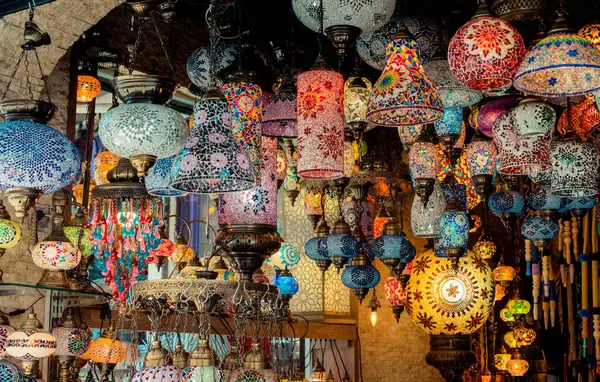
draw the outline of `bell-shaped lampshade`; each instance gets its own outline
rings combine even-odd
[[[592,92],[600,89],[600,51],[590,41],[568,29],[566,19],[561,14],[548,35],[534,46],[527,54],[520,67],[514,79],[514,85],[516,89],[530,95],[546,97],[569,97]]]
[[[291,83],[288,84],[284,83],[280,91],[266,98],[263,110],[262,123],[262,134],[265,136],[283,138],[295,138],[297,135],[296,127],[297,119],[296,104],[297,104],[295,84]]]
[[[368,100],[372,90],[372,85],[370,81],[363,77],[351,77],[345,82],[344,89],[344,115],[347,124],[356,123],[366,123],[367,121],[366,117]]]
[[[573,137],[563,139],[556,142],[552,145],[551,155],[552,159],[552,176],[551,191],[554,195],[566,197],[572,197],[593,196],[598,194],[598,190],[596,180],[599,162],[599,156],[598,152],[590,142],[583,142]]]
[[[107,150],[104,150],[97,154],[93,161],[93,167],[92,171],[93,175],[93,179],[97,186],[109,183],[107,176],[108,172],[116,166],[120,160],[119,156]]]
[[[403,146],[403,150],[409,151],[412,144],[416,141],[420,134],[422,126],[420,125],[408,125],[406,126],[398,126],[398,134]]]
[[[130,104],[122,104],[108,111],[101,120],[99,127],[99,135],[102,142],[110,151],[121,157],[128,158],[134,155],[149,155],[159,158],[165,158],[179,153],[183,149],[190,134],[190,130],[183,116],[175,110],[162,105],[143,103],[134,103]]]
[[[433,82],[439,93],[443,104],[445,108],[462,108],[470,106],[479,102],[482,98],[482,93],[477,90],[470,89],[457,80],[450,70],[450,66],[446,58],[441,56],[433,58],[430,62],[424,64],[425,71]]]
[[[300,73],[297,80],[297,106],[298,120],[297,125],[299,157],[297,167],[297,173],[301,178],[314,179],[336,179],[344,176],[344,157],[343,153],[344,137],[343,94],[344,80],[341,74],[327,68],[317,67],[310,70]]]
[[[261,224],[277,226],[277,173],[276,156],[277,140],[274,138],[263,137],[261,146],[262,150],[261,154],[262,160],[261,168],[260,183],[247,191],[224,194],[220,195],[219,212],[218,220],[220,225],[231,224]]]
[[[419,57],[419,48],[415,39],[410,35],[406,29],[400,29],[388,46],[386,54],[387,58],[386,66],[373,88],[367,110],[367,119],[374,124],[385,126],[398,126],[430,123],[439,119],[443,116],[443,105],[438,92],[424,70]]]
[[[178,168],[173,169],[174,178],[171,186],[176,189],[194,193],[223,193],[247,190],[254,185],[254,175],[251,162],[246,153],[240,150],[232,134],[232,124],[230,111],[226,101],[217,89],[213,88],[212,92],[208,94],[194,106],[194,125],[191,136],[181,156]]]
[[[90,359],[96,363],[107,364],[116,364],[125,360],[126,354],[126,349],[122,342],[116,338],[113,338],[114,332],[111,328],[103,333],[102,333],[100,337],[91,343],[89,351]]]
[[[247,154],[250,160],[256,179],[260,178],[261,132],[260,124],[263,107],[263,94],[262,90],[258,85],[247,82],[234,82],[224,84],[221,89],[227,100],[230,108],[230,114],[232,117],[232,132],[235,139],[243,152]]]
[[[539,136],[545,136],[550,130],[554,128],[557,118],[555,110],[549,105],[534,97],[527,97],[520,101],[520,104],[511,111],[511,123],[518,134],[524,137]]]
[[[498,118],[518,105],[518,98],[511,96],[503,97],[489,102],[482,106],[477,115],[477,128],[480,132],[489,137],[493,137],[493,131],[496,121]]]
[[[473,18],[463,26],[459,28],[451,40],[448,49],[448,61],[452,72],[458,80],[471,89],[482,90],[490,90],[503,88],[509,86],[525,54],[525,48],[523,40],[517,29],[504,20],[491,15],[484,1]]]
[[[499,151],[499,161],[498,170],[500,173],[513,175],[528,175],[550,170],[552,167],[552,163],[550,155],[550,142],[552,135],[552,129],[543,136],[522,137],[517,134],[511,122],[511,112],[507,112],[500,116],[496,121],[495,126],[493,131],[494,141]]]
[[[446,200],[443,194],[440,184],[436,180],[433,190],[426,207],[418,195],[414,196],[411,212],[411,224],[413,233],[416,237],[427,238],[434,238],[439,236],[439,220],[446,207]]]
[[[178,197],[187,195],[187,192],[172,188],[171,185],[174,179],[173,174],[173,168],[180,168],[181,164],[182,156],[179,154],[166,158],[162,158],[156,161],[156,163],[149,169],[147,176],[143,179],[147,190],[150,195],[161,197]]]
[[[269,258],[265,259],[265,263],[270,265],[277,271],[281,271],[286,268],[291,269],[299,263],[300,259],[300,251],[293,244],[286,242],[282,242],[279,250]]]
[[[529,195],[528,200],[528,204],[532,209],[537,210],[552,210],[557,211],[564,207],[562,204],[564,199],[557,196],[551,193],[550,187],[544,186],[537,186]]]
[[[591,23],[584,26],[577,33],[582,37],[586,39],[590,42],[600,51],[600,23],[596,22],[595,23]]]
[[[481,175],[493,176],[496,168],[497,152],[496,146],[492,140],[482,139],[475,139],[467,145],[466,151],[469,171],[471,172],[471,176],[474,177]]]
[[[210,51],[211,47],[210,44],[203,44],[190,55],[187,62],[187,73],[190,80],[200,91],[207,91],[210,86]],[[238,44],[222,39],[221,39],[213,46],[216,60],[216,68],[215,72],[219,72],[228,67],[234,62],[239,53]],[[213,76],[217,81],[220,76]]]
[[[494,301],[494,283],[491,269],[478,255],[471,251],[459,259],[458,266],[453,266],[450,260],[436,257],[433,250],[430,249],[417,255],[414,259],[410,278],[407,285],[407,297],[406,310],[414,323],[427,333],[431,335],[447,334],[449,335],[473,333],[486,322],[488,317],[492,310]]]

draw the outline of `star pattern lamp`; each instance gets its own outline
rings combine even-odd
[[[250,159],[245,151],[240,150],[232,132],[232,120],[229,108],[223,94],[212,86],[199,102],[194,105],[194,124],[191,135],[182,153],[178,168],[172,169],[174,177],[171,187],[180,190],[195,193],[223,193],[247,190],[254,185],[254,174],[252,164]]]
[[[425,72],[420,61],[418,44],[406,28],[401,28],[390,42],[386,53],[387,59],[386,66],[374,86],[369,101],[367,112],[367,119],[374,124],[385,126],[399,126],[431,123],[443,117],[443,105],[438,92]]]
[[[380,273],[375,267],[371,265],[371,261],[368,255],[362,250],[357,256],[353,258],[349,266],[345,267],[342,273],[341,278],[344,285],[352,290],[359,300],[360,304],[370,289],[376,287],[380,280]]]
[[[297,125],[299,158],[297,165],[297,175],[302,178],[311,179],[322,179],[329,180],[344,177],[344,157],[343,153],[344,135],[343,94],[344,81],[342,75],[326,67],[322,59],[318,58],[314,67],[310,70],[299,74],[297,81],[298,96],[297,101],[298,120]]]
[[[527,97],[522,99],[517,107],[512,110],[511,115],[511,124],[519,135],[526,137],[537,136],[545,136],[550,130],[554,128],[557,118],[556,113],[552,107],[535,97]]]
[[[413,260],[416,253],[415,248],[402,231],[395,218],[389,218],[382,235],[374,240],[371,247],[371,252],[373,256],[380,259],[389,268],[390,272],[395,274],[399,277],[408,263]]]
[[[578,35],[586,39],[591,43],[600,51],[600,22],[594,22],[584,26],[578,31]]]
[[[70,308],[65,311],[61,325],[53,330],[52,334],[56,339],[56,345],[57,351],[53,354],[58,358],[58,362],[60,366],[59,377],[59,381],[69,381],[71,377],[71,373],[70,368],[76,357],[80,357],[89,349],[92,338],[89,330],[80,328],[74,320],[73,310]]]
[[[210,44],[203,44],[194,51],[189,57],[187,63],[187,74],[189,79],[196,87],[202,91],[206,91],[211,87],[210,68],[210,52],[211,48]],[[219,72],[233,64],[239,53],[239,49],[238,44],[222,39],[221,39],[214,45],[214,49],[216,65],[215,72]],[[217,81],[219,76],[214,76]]]
[[[478,134],[474,138],[472,142],[467,145],[466,151],[468,166],[477,193],[485,199],[494,174],[496,170],[497,154],[497,150],[493,141],[485,138],[482,134]]]
[[[547,36],[535,45],[527,54],[515,76],[514,85],[516,89],[530,95],[545,97],[568,97],[593,92],[600,89],[600,51],[588,40],[569,29],[564,15],[560,14]]]
[[[525,54],[525,48],[523,40],[518,31],[506,21],[492,16],[485,1],[483,1],[472,19],[457,30],[450,42],[448,49],[448,60],[452,72],[458,80],[471,89],[482,90],[490,90],[502,88],[509,86]]]

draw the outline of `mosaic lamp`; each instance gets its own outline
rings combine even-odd
[[[329,258],[338,271],[351,259],[358,255],[361,248],[358,241],[351,233],[350,227],[341,216],[335,223],[329,234],[325,237],[325,244]]]
[[[511,123],[518,134],[525,137],[538,136],[543,136],[553,129],[557,120],[557,116],[555,111],[552,107],[535,97],[525,97],[520,101],[518,106],[513,109],[511,113]]]
[[[572,133],[570,133],[558,141],[554,142],[551,149],[552,167],[552,172],[551,193],[557,196],[566,197],[574,197],[593,196],[598,193],[597,184],[595,180],[599,163],[599,156],[598,152],[590,142],[583,142]]]
[[[118,96],[124,103],[108,111],[101,120],[98,131],[101,140],[108,150],[123,158],[129,158],[136,169],[140,178],[145,177],[149,168],[155,163],[156,159],[166,158],[179,153],[183,149],[190,134],[190,130],[183,116],[178,112],[163,105],[168,101],[176,86],[174,80],[151,75],[127,75],[117,77],[111,82]]]
[[[329,254],[326,237],[329,233],[329,228],[323,218],[322,218],[317,225],[315,232],[315,237],[311,238],[305,245],[305,253],[307,257],[314,261],[320,270],[325,273],[332,263],[331,259],[329,258]]]
[[[77,92],[76,96],[77,102],[86,103],[90,102],[96,98],[100,94],[101,90],[101,84],[99,80],[95,77],[87,73],[82,72],[78,75],[77,80]]]
[[[341,276],[342,282],[346,287],[350,288],[361,303],[368,293],[369,289],[376,287],[380,280],[380,273],[371,263],[371,259],[362,249],[359,254],[352,259],[350,265],[344,268]]]
[[[160,197],[179,197],[187,195],[187,192],[182,190],[174,189],[171,185],[174,179],[173,168],[177,173],[177,169],[181,166],[182,155],[179,154],[165,158],[158,159],[148,172],[147,176],[143,179],[147,190],[150,195]]]
[[[398,134],[400,139],[402,143],[402,148],[407,152],[409,152],[412,145],[418,138],[421,132],[422,126],[420,125],[408,125],[406,126],[398,126]]]
[[[12,221],[8,212],[6,208],[3,203],[2,199],[0,199],[0,258],[4,255],[7,249],[13,248],[20,243],[22,237],[22,233],[21,228],[18,224]],[[0,269],[0,284],[2,281],[2,275],[3,273]]]
[[[390,272],[396,274],[399,278],[408,263],[413,260],[416,253],[415,246],[406,238],[406,234],[402,230],[395,218],[390,217],[384,228],[382,235],[373,241],[371,248],[371,252],[374,257],[378,258],[389,268]]]
[[[297,135],[296,126],[297,120],[296,105],[297,101],[295,84],[292,81],[284,79],[281,89],[273,95],[266,98],[263,110],[262,123],[262,134],[265,136],[281,138],[295,138]]]
[[[188,365],[183,370],[182,377],[182,381],[187,382],[203,381],[212,382],[217,382],[222,380],[223,376],[223,372],[215,367],[217,358],[214,350],[209,345],[208,341],[205,339],[200,339],[196,348],[190,353]],[[230,351],[224,360],[223,368],[226,373],[229,370],[226,363],[235,355],[239,356],[236,346],[232,346]],[[236,359],[233,361],[237,361],[236,368],[242,360]]]
[[[227,100],[229,107],[229,117],[223,114],[223,123],[228,124],[228,118],[231,117],[231,131],[239,147],[247,154],[253,169],[256,179],[260,179],[261,149],[261,131],[260,124],[263,108],[263,93],[261,87],[250,82],[245,74],[241,74],[240,78],[234,77],[232,81],[221,86],[221,90]],[[205,113],[201,113],[200,118],[201,122]],[[213,119],[209,117],[209,124]],[[203,107],[209,107],[212,105],[207,105]],[[220,98],[220,94],[215,95]]]
[[[108,376],[112,370],[113,370],[117,363],[124,361],[126,357],[126,349],[122,342],[117,339],[114,329],[111,324],[111,326],[101,334],[99,338],[93,341],[90,346],[89,353],[91,361],[102,366],[103,374]]]
[[[172,188],[183,191],[202,194],[209,193],[224,193],[248,190],[254,185],[254,173],[250,159],[246,153],[240,149],[232,133],[232,120],[227,101],[221,92],[215,87],[211,87],[201,100],[194,105],[194,124],[191,135],[181,155],[181,160],[173,172]]]
[[[456,197],[453,193],[444,213],[440,216],[439,227],[440,232],[438,239],[441,245],[445,250],[447,256],[451,261],[454,267],[458,267],[459,258],[465,255],[467,246],[470,226],[468,217],[466,213],[458,208]]]
[[[600,22],[593,22],[586,25],[581,28],[578,32],[578,34],[586,39],[590,42],[600,51]]]
[[[304,189],[304,196],[303,201],[304,207],[304,211],[307,216],[311,222],[315,229],[317,224],[318,223],[323,212],[322,203],[321,205],[322,193],[319,187],[308,187]]]
[[[426,207],[433,190],[439,167],[438,160],[438,151],[436,145],[432,143],[428,137],[424,137],[424,132],[412,146],[409,153],[409,167],[415,186],[415,192],[420,198]]]
[[[518,105],[518,98],[511,96],[507,96],[505,97],[501,97],[489,102],[482,106],[477,114],[477,129],[486,136],[492,138],[495,124],[497,119]]]
[[[298,74],[297,85],[297,116],[298,120],[297,125],[299,158],[297,165],[297,175],[302,178],[331,180],[344,177],[344,132],[343,95],[344,81],[342,75],[328,68],[320,55],[312,69]]]
[[[492,259],[496,252],[497,246],[484,231],[478,240],[473,246],[473,251],[479,255],[482,259],[488,261]]]
[[[73,182],[80,171],[80,157],[79,152],[73,143],[63,134],[46,124],[52,117],[56,109],[54,105],[43,101],[21,100],[5,100],[0,103],[0,114],[5,120],[0,126],[0,188],[3,188],[6,199],[15,209],[15,216],[21,218],[25,216],[28,209],[32,207],[42,194],[50,194],[67,186]]]
[[[8,358],[8,354],[6,351],[6,340],[15,330],[10,324],[8,316],[0,310],[0,359],[4,359]]]
[[[409,263],[402,275],[399,277],[390,275],[385,282],[386,298],[392,312],[398,324],[401,315],[404,310],[406,303],[406,284],[410,276],[410,268],[413,263]]]
[[[457,141],[462,131],[463,121],[463,112],[462,108],[444,108],[444,114],[442,118],[434,122],[436,134],[441,142],[445,145],[446,153],[450,153],[454,145]]]
[[[76,357],[80,357],[89,349],[92,338],[89,330],[80,328],[74,320],[73,312],[72,308],[68,308],[64,313],[64,317],[60,326],[54,329],[52,334],[56,339],[56,351],[54,354],[58,359],[58,363],[60,368],[59,373],[59,381],[69,380],[71,371],[70,368]]]
[[[354,139],[358,142],[359,146],[362,145],[362,137],[363,133],[367,127],[367,120],[366,116],[369,97],[372,91],[372,85],[370,81],[363,77],[351,77],[344,83],[344,114],[347,127],[354,134]]]
[[[514,337],[518,341],[520,346],[530,346],[535,340],[537,335],[534,329],[522,327],[518,327],[513,330]]]
[[[422,67],[419,55],[419,48],[417,42],[406,28],[400,28],[388,45],[386,54],[387,58],[386,66],[374,86],[368,103],[367,116],[368,121],[377,125],[388,126],[401,126],[431,123],[443,117],[443,105],[438,92]]]
[[[160,341],[154,340],[151,345],[144,358],[144,368],[136,372],[131,382],[159,381],[170,382],[180,382],[181,374],[181,370],[179,367],[172,365],[167,365],[170,359],[168,351],[163,348]]]
[[[519,377],[525,375],[529,369],[529,364],[522,353],[517,349],[512,355],[510,359],[507,364],[507,370],[510,375],[514,377]]]
[[[492,213],[500,218],[505,227],[508,232],[512,232],[511,222],[513,221],[516,216],[520,216],[524,213],[525,200],[523,194],[517,191],[510,190],[508,183],[504,181],[497,181],[496,192],[489,197],[488,206]]]
[[[5,349],[9,356],[18,359],[20,364],[23,369],[26,376],[36,376],[39,362],[42,359],[50,356],[56,352],[57,346],[56,338],[43,330],[43,326],[32,309],[29,313],[26,321],[21,325],[20,329],[9,335],[6,340]]]
[[[274,268],[276,272],[281,271],[285,269],[291,269],[299,263],[300,259],[300,252],[297,247],[292,244],[287,242],[282,242],[279,250],[269,258],[265,259],[265,263],[268,264]]]
[[[555,195],[551,193],[551,190],[549,186],[537,186],[529,195],[528,200],[528,204],[532,209],[537,210],[542,212],[544,216],[549,217],[553,217],[557,212],[563,208],[564,199]]]
[[[555,238],[559,230],[558,223],[554,220],[544,217],[542,211],[534,211],[531,215],[524,220],[522,226],[522,233],[525,238],[533,241],[539,251],[543,251],[544,247],[553,239]]]
[[[120,159],[119,156],[107,150],[104,150],[97,154],[93,161],[92,174],[93,179],[96,185],[101,185],[110,183],[107,177],[109,171],[116,167]]]
[[[516,276],[516,271],[513,267],[500,263],[493,271],[493,278],[495,282],[499,284],[505,294],[509,293],[512,283]]]
[[[231,376],[229,380],[231,382],[262,381],[267,382],[279,382],[279,379],[276,373],[271,369],[263,350],[261,344],[257,342],[253,342],[250,349],[246,351],[243,358],[242,367],[237,369]]]
[[[471,89],[480,90],[491,90],[503,88],[509,86],[525,54],[525,48],[523,40],[517,29],[504,20],[492,16],[485,1],[483,1],[472,19],[457,30],[450,42],[448,49],[448,60],[452,72],[458,80]]]
[[[437,55],[424,65],[425,71],[433,82],[439,93],[443,104],[445,108],[464,108],[478,103],[482,98],[482,93],[477,90],[471,89],[459,82],[451,71],[449,63],[447,59],[441,55]]]
[[[511,358],[511,354],[507,351],[506,347],[503,343],[502,346],[499,352],[494,355],[494,365],[497,371],[506,371],[508,367],[508,362],[509,362]]]
[[[425,238],[435,238],[439,236],[439,220],[446,207],[446,199],[438,181],[435,181],[433,191],[426,206],[418,195],[414,197],[411,210],[411,225],[413,233],[416,237]]]
[[[45,239],[37,243],[31,251],[32,258],[36,266],[44,270],[42,277],[37,285],[42,286],[64,288],[70,289],[70,284],[67,276],[66,271],[75,268],[79,263],[81,259],[81,253],[76,244],[72,243],[66,236],[63,226],[64,222],[64,212],[67,205],[67,195],[65,191],[53,193],[52,202],[55,213],[52,219],[52,231]]]
[[[468,168],[471,173],[471,177],[473,181],[477,194],[481,196],[485,202],[496,170],[497,154],[497,150],[493,141],[487,138],[482,134],[478,133],[467,146],[466,151]]]
[[[23,372],[17,365],[10,363],[6,361],[0,361],[0,377],[3,381],[8,382],[20,382],[24,381],[24,376]]]
[[[514,79],[514,85],[516,89],[526,94],[544,97],[570,97],[593,92],[600,89],[600,51],[588,40],[568,28],[567,21],[563,13],[559,15],[547,36],[539,42],[527,53]]]
[[[194,51],[189,57],[187,63],[187,75],[191,82],[200,90],[204,92],[208,90],[211,86],[210,65],[210,52],[211,48],[210,44],[203,44]],[[215,72],[219,72],[233,64],[239,53],[238,44],[222,39],[220,39],[214,46],[214,50],[216,65]],[[219,80],[219,76],[212,76],[217,80]]]
[[[459,265],[455,267],[450,259],[436,257],[433,250],[429,249],[417,255],[412,263],[411,275],[406,287],[407,299],[405,309],[412,321],[430,336],[430,350],[426,357],[426,363],[439,369],[443,376],[447,376],[451,380],[476,361],[476,357],[470,347],[470,334],[478,330],[487,320],[493,308],[494,298],[494,286],[491,269],[478,255],[471,251],[459,259]]]

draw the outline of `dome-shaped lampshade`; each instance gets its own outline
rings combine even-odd
[[[295,295],[299,289],[299,285],[296,279],[292,275],[289,271],[284,270],[281,275],[276,278],[273,284],[279,288],[279,293],[283,295]]]
[[[558,231],[558,224],[554,220],[543,217],[529,217],[524,220],[522,227],[522,233],[525,238],[531,240],[537,240],[539,239],[550,240],[555,238]]]
[[[266,136],[282,138],[294,138],[297,136],[296,125],[297,120],[296,105],[296,89],[294,84],[290,84],[285,87],[285,83],[280,92],[265,98],[262,120],[262,134]]]
[[[48,357],[56,352],[56,338],[42,329],[42,325],[37,318],[36,313],[29,313],[28,320],[22,325],[21,329],[14,332],[7,337],[5,347],[6,352],[12,357],[22,360],[39,360]]]
[[[563,28],[562,31],[551,31],[549,35],[536,44],[527,54],[520,67],[514,79],[514,85],[516,89],[526,94],[547,97],[569,97],[592,92],[600,88],[600,51],[589,40]],[[558,23],[565,20],[559,15]]]
[[[565,206],[561,209],[570,211],[578,209],[583,210],[587,210],[591,209],[595,206],[597,201],[595,197],[576,197],[572,198],[559,198],[565,201]]]
[[[202,91],[207,91],[210,85],[211,78],[209,78],[210,66],[210,44],[203,44],[190,55],[187,62],[187,73],[191,82]],[[230,66],[235,60],[238,54],[238,44],[224,40],[221,40],[214,45],[214,49],[217,67],[214,69],[218,72]],[[218,81],[218,75],[215,79]]]
[[[109,150],[118,156],[128,158],[134,155],[146,154],[160,158],[165,158],[179,153],[183,149],[190,134],[190,130],[183,116],[178,112],[170,108],[156,104],[135,103],[131,104],[123,104],[108,111],[101,120],[99,128],[99,135],[102,142]]]
[[[96,98],[100,94],[101,90],[101,84],[99,80],[93,76],[86,74],[79,74],[77,78],[77,102],[85,103],[90,102]]]
[[[482,106],[478,114],[477,123],[477,127],[480,132],[489,137],[493,137],[493,131],[496,121],[498,118],[518,105],[518,99],[515,97],[507,96],[489,102]]]
[[[554,143],[551,150],[552,166],[552,176],[551,191],[554,195],[566,197],[573,197],[592,196],[598,194],[596,178],[599,162],[599,156],[598,152],[590,142],[583,142],[577,139],[565,139]]]
[[[454,267],[449,259],[436,258],[433,250],[428,250],[416,256],[413,261],[411,276],[407,285],[407,297],[406,310],[414,323],[427,333],[431,335],[446,334],[450,335],[459,334],[469,334],[474,332],[486,322],[494,304],[494,283],[491,269],[478,255],[471,251],[467,251],[467,255],[460,258],[458,266]]]
[[[520,352],[515,352],[511,357],[507,364],[507,370],[509,374],[514,377],[519,377],[525,375],[529,369],[529,363]]]
[[[327,248],[327,242],[326,237],[316,237],[307,241],[305,245],[305,253],[311,260],[316,261],[325,261],[329,260],[329,256]]]
[[[442,118],[434,122],[435,131],[438,137],[446,135],[454,135],[458,136],[461,132],[463,123],[463,112],[462,108],[446,108]]]
[[[529,346],[534,342],[536,337],[536,333],[534,329],[528,328],[520,327],[514,329],[513,332],[515,339],[519,342],[520,346]]]
[[[180,368],[176,366],[172,365],[164,365],[162,366],[158,366],[145,368],[137,372],[133,377],[132,382],[160,381],[163,382],[180,382],[182,372]]]
[[[64,188],[73,182],[80,171],[80,157],[79,152],[72,142],[62,133],[53,128],[38,122],[18,120],[8,120],[0,124],[0,187],[5,189],[12,188],[31,188],[49,194]]]
[[[448,61],[443,57],[436,57],[424,65],[425,70],[439,92],[443,104],[445,108],[462,108],[470,106],[480,101],[482,97],[481,92],[468,88],[457,80],[452,73]]]
[[[344,137],[343,96],[344,81],[341,74],[327,69],[313,69],[298,74],[297,84],[298,94],[297,104],[298,120],[297,124],[299,157],[297,167],[297,173],[301,178],[316,179],[336,179],[344,176],[344,157],[343,153]]]
[[[379,271],[371,265],[348,265],[342,273],[342,281],[345,286],[351,289],[370,289],[375,287],[379,282],[381,277]]]
[[[430,123],[441,118],[443,114],[443,105],[439,94],[423,68],[419,56],[419,47],[414,37],[402,30],[397,33],[389,44],[386,53],[387,59],[386,66],[373,88],[367,110],[367,119],[374,124],[386,126],[413,125]]]
[[[471,89],[482,90],[490,90],[502,88],[509,86],[525,54],[525,48],[523,40],[517,29],[504,20],[491,16],[484,2],[474,17],[468,22],[457,30],[450,42],[448,49],[448,59],[452,72],[458,80]]]
[[[394,12],[395,0],[383,0],[375,2],[352,3],[348,2],[342,2],[335,0],[324,0],[320,3],[309,0],[293,0],[292,5],[294,13],[301,23],[315,32],[319,32],[321,24],[321,4],[323,8],[323,27],[325,31],[328,27],[343,25],[358,28],[363,34],[377,29],[386,24]]]
[[[557,118],[555,110],[552,107],[536,98],[530,97],[532,98],[526,98],[515,108],[511,111],[511,123],[518,134],[525,137],[538,136],[543,136],[554,128]]]
[[[150,195],[161,197],[176,197],[185,196],[187,192],[175,189],[171,187],[173,180],[173,168],[179,168],[181,165],[182,156],[178,154],[170,157],[159,159],[150,169],[144,180],[147,190]]]
[[[508,362],[509,362],[511,358],[511,354],[507,352],[507,351],[504,344],[500,351],[494,355],[494,365],[497,371],[506,371],[508,367]]]
[[[38,243],[31,251],[34,263],[39,267],[46,270],[69,270],[75,268],[79,263],[81,259],[81,253],[75,244],[67,240],[67,241],[44,240]]]
[[[597,23],[591,23],[584,26],[578,31],[578,34],[586,39],[590,42],[600,51],[600,23],[596,22]]]
[[[389,259],[398,259],[401,263],[406,264],[412,260],[416,254],[415,248],[407,238],[399,234],[386,234],[384,233],[378,238],[374,240],[371,249],[373,256],[382,260]]]
[[[93,161],[93,179],[97,186],[109,183],[107,176],[108,172],[115,167],[118,163],[121,158],[117,155],[107,150],[101,152],[97,154]]]
[[[515,214],[519,216],[523,214],[525,202],[523,194],[517,191],[509,190],[500,190],[492,194],[488,202],[488,206],[494,215],[499,215],[505,213]]]
[[[200,100],[194,107],[194,125],[191,136],[186,144],[184,151],[180,154],[182,159],[177,169],[173,169],[174,177],[171,186],[176,189],[196,193],[223,193],[247,190],[254,185],[254,173],[248,156],[240,150],[232,134],[232,123],[231,116],[227,102],[222,95]]]
[[[469,171],[471,172],[471,176],[474,177],[480,175],[486,175],[493,176],[496,168],[497,150],[493,141],[485,139],[477,139],[468,144],[466,151]]]
[[[446,207],[446,200],[443,194],[440,184],[436,180],[433,191],[426,206],[425,207],[421,199],[418,195],[414,196],[411,212],[411,222],[413,234],[417,237],[426,238],[434,238],[439,236],[439,220]]]
[[[270,265],[276,270],[283,270],[286,268],[291,269],[299,263],[300,259],[300,251],[292,244],[287,242],[283,242],[279,250],[269,258],[265,259],[265,263]]]
[[[442,48],[447,45],[449,38],[447,34],[444,30],[440,31],[440,24],[438,21],[423,17],[407,16],[397,8],[391,20],[380,28],[373,32],[363,32],[358,39],[356,48],[360,56],[367,64],[380,71],[384,69],[386,62],[386,48],[396,32],[404,25],[417,41],[423,63],[427,63],[434,55],[438,51]],[[441,34],[442,39],[438,38]]]
[[[181,375],[181,382],[194,382],[198,381],[213,382],[219,382],[224,381],[224,373],[215,366],[210,365],[208,366],[188,366],[183,369]]]
[[[17,365],[10,363],[6,361],[2,361],[0,364],[0,376],[3,382],[24,382],[24,376],[22,371]]]

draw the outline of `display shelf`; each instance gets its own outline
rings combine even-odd
[[[9,283],[0,283],[0,297],[5,296],[14,296],[39,295],[46,291],[56,292],[53,296],[53,298],[61,300],[68,306],[81,305],[85,306],[100,305],[106,303],[111,296],[107,293],[93,290],[81,290],[57,287],[43,286],[33,284],[9,282]]]

